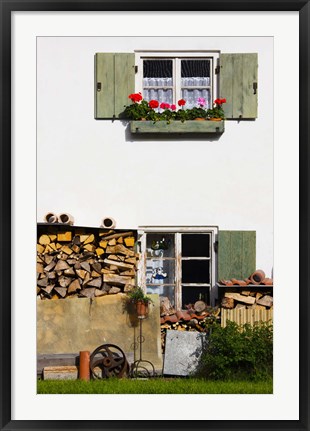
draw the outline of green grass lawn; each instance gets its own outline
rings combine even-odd
[[[173,378],[169,379],[163,378],[154,378],[152,379],[117,379],[95,380],[88,382],[78,380],[68,381],[48,381],[38,380],[37,393],[40,394],[271,394],[273,390],[272,380],[254,382],[244,381],[209,381],[201,379],[187,378]]]

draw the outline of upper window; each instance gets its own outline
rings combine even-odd
[[[222,53],[218,51],[200,52],[194,51],[174,52],[136,51],[126,53],[120,52],[96,53],[95,60],[95,119],[112,119],[123,118],[124,107],[130,103],[128,96],[133,93],[141,92],[146,100],[154,99],[161,103],[177,104],[178,100],[182,99],[186,100],[185,108],[192,108],[200,97],[206,101],[206,108],[211,107],[216,98],[225,98],[225,119],[255,119],[257,115],[258,85],[258,58],[257,53]]]
[[[190,108],[197,106],[198,100],[204,99],[206,108],[211,108],[213,101],[217,96],[217,85],[216,68],[218,61],[219,53],[200,53],[195,55],[188,53],[157,53],[141,53],[137,54],[138,72],[136,76],[136,88],[143,94],[143,98],[148,101],[152,100],[172,104],[177,104],[178,100],[183,99],[186,101],[186,108]]]

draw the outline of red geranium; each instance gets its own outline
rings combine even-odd
[[[149,103],[149,107],[153,109],[158,108],[159,104],[160,103],[156,100],[150,100]]]
[[[221,99],[219,99],[219,98],[215,100],[214,103],[215,104],[220,105],[224,103],[226,103],[226,99],[225,98]]]
[[[186,103],[187,102],[183,99],[181,99],[178,101],[178,105],[180,106],[184,106]]]
[[[163,102],[160,104],[160,108],[163,109],[169,109],[170,108],[170,104],[168,103]]]
[[[142,96],[140,92],[138,93],[134,93],[129,95],[128,98],[131,99],[132,102],[135,103],[140,102],[142,100]]]

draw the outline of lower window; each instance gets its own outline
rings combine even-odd
[[[214,249],[215,236],[218,228],[213,227],[207,228],[146,228],[139,231],[142,256],[138,283],[143,286],[147,293],[154,293],[168,298],[172,306],[178,310],[187,308],[188,304],[192,304],[201,299],[209,305],[214,305],[215,298],[214,293],[215,268]]]

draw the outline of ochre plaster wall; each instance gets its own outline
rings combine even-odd
[[[140,333],[139,322],[135,315],[134,310],[126,308],[125,303],[126,294],[116,294],[92,299],[84,298],[77,298],[57,300],[42,300],[37,302],[37,354],[77,353],[83,350],[87,350],[91,352],[100,345],[110,343],[119,346],[129,358],[139,359],[140,352],[138,342],[138,338]],[[162,368],[162,360],[160,334],[160,313],[158,295],[150,295],[154,302],[150,307],[149,315],[143,322],[142,326],[144,340],[142,352],[143,359],[151,361],[157,370]]]

